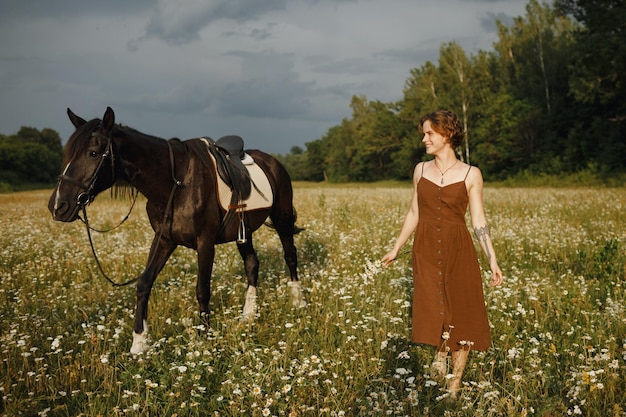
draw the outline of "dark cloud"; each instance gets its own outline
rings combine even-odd
[[[256,53],[239,51],[228,54],[240,59],[243,71],[241,81],[226,84],[218,93],[218,113],[222,115],[227,114],[233,114],[257,118],[274,118],[278,119],[303,118],[312,111],[310,99],[315,93],[315,83],[299,81],[299,75],[294,71],[293,54],[280,54],[270,51],[265,51]]]
[[[0,21],[12,18],[40,18],[42,17],[60,19],[64,20],[96,15],[107,16],[118,16],[126,14],[132,14],[151,9],[155,4],[155,0],[108,0],[104,1],[100,0],[64,0],[60,1],[40,0],[2,0],[0,3]]]
[[[232,0],[196,1],[182,5],[177,1],[160,1],[146,27],[146,38],[157,38],[171,45],[179,45],[195,41],[200,39],[199,32],[212,22],[222,19],[229,19],[239,22],[254,20],[268,12],[285,9],[286,0]]]

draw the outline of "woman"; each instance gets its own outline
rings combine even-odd
[[[502,273],[498,265],[484,211],[483,198],[483,178],[479,169],[468,165],[457,159],[455,151],[462,143],[465,133],[457,116],[452,112],[442,110],[425,115],[420,122],[420,130],[424,135],[422,141],[426,147],[426,153],[435,157],[431,160],[417,164],[413,176],[414,189],[411,204],[394,247],[381,260],[387,266],[395,260],[401,248],[414,231],[412,258],[414,289],[413,295],[412,342],[437,346],[437,352],[431,370],[440,377],[446,376],[446,361],[449,353],[451,357],[452,377],[447,380],[447,389],[452,399],[457,398],[470,349],[485,351],[491,346],[490,331],[484,301],[481,274],[474,245],[465,222],[465,213],[469,203],[472,224],[477,238],[488,259],[492,274],[491,287],[502,284]]]

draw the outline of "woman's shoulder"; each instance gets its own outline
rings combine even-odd
[[[477,166],[469,165],[464,163],[465,168],[467,171],[465,179],[467,186],[468,190],[476,186],[482,187],[483,183],[483,178],[481,170]]]

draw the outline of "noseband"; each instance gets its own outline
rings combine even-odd
[[[111,161],[112,175],[115,176],[114,163],[112,141],[111,136],[105,136],[94,131],[90,136],[106,140],[107,142],[104,153],[100,154],[100,159],[96,168],[91,178],[87,184],[85,184],[67,175],[62,174],[57,177],[58,178],[59,186],[61,181],[65,181],[77,186],[84,190],[77,197],[77,205],[79,209],[83,208],[94,200],[95,196],[93,192],[94,187],[105,161],[109,157],[111,157]]]

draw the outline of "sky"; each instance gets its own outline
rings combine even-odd
[[[318,140],[345,118],[351,118],[350,100],[355,95],[385,102],[399,101],[411,70],[438,60],[441,45],[457,41],[469,56],[479,50],[492,50],[497,39],[496,19],[510,25],[514,17],[525,15],[525,0],[105,0],[0,0],[0,134],[13,135],[23,126],[55,129],[64,143],[74,130],[66,114],[67,108],[87,120],[102,117],[108,105],[114,109],[117,122],[158,137],[185,139],[206,136],[216,139],[231,134],[242,136],[247,147],[287,155],[295,145],[305,149],[307,142]]]

